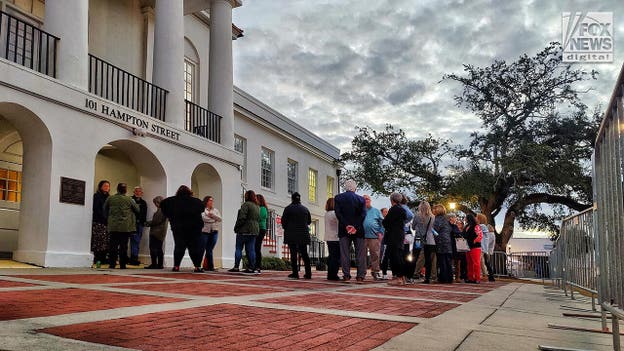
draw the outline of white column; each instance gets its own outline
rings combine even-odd
[[[154,10],[151,6],[146,6],[141,8],[144,20],[145,41],[144,52],[144,79],[148,81],[153,81],[153,71],[154,49]]]
[[[77,0],[47,0],[45,6],[44,30],[60,38],[57,48],[57,57],[56,62],[57,78],[82,89],[88,90],[89,59],[88,56],[88,17],[89,1]]]
[[[153,83],[158,86],[169,91],[167,98],[166,114],[165,121],[183,130],[185,123],[184,82],[184,34],[183,1],[155,0],[154,48]]]
[[[232,3],[228,0],[212,0],[210,14],[210,39],[209,72],[208,109],[222,117],[221,124],[221,144],[229,148],[233,148],[234,140],[233,123],[234,125],[233,102],[233,80],[232,35]]]

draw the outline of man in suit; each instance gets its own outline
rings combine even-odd
[[[336,195],[334,199],[335,205],[335,213],[338,220],[338,233],[340,245],[341,259],[341,263],[343,274],[343,281],[347,282],[351,279],[350,268],[350,254],[351,242],[355,247],[357,267],[357,283],[362,283],[366,274],[366,252],[363,223],[366,216],[366,212],[365,201],[363,197],[355,193],[356,188],[356,184],[354,180],[349,180],[345,182],[345,192]]]

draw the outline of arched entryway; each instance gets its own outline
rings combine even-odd
[[[154,154],[144,146],[134,141],[128,140],[116,140],[105,145],[98,151],[95,162],[94,188],[91,192],[96,192],[98,183],[102,180],[108,180],[111,185],[110,195],[115,193],[117,184],[122,182],[128,185],[128,196],[131,196],[135,186],[140,186],[143,190],[143,198],[148,206],[147,219],[149,220],[156,209],[152,201],[155,196],[167,197],[166,174],[160,162]],[[140,245],[139,258],[140,262],[149,264],[149,228],[145,228]]]
[[[209,195],[213,197],[214,201],[214,207],[217,208],[224,216],[222,205],[223,194],[222,191],[223,187],[221,178],[215,168],[208,164],[199,164],[193,172],[191,180],[191,186],[195,196],[201,199]],[[215,267],[222,267],[222,240],[223,230],[220,231],[218,241],[213,251]]]
[[[0,102],[0,253],[4,256],[10,256],[19,261],[44,265],[48,241],[50,203],[51,153],[52,147],[51,137],[48,129],[38,116],[24,106],[8,102]]]

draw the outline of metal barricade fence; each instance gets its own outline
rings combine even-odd
[[[597,136],[593,157],[593,170],[594,228],[596,235],[596,260],[598,264],[598,292],[603,318],[603,329],[606,329],[606,310],[612,314],[612,327],[614,350],[620,350],[619,320],[624,318],[624,261],[622,257],[624,253],[624,239],[622,235],[624,228],[624,210],[623,173],[624,141],[621,136],[624,126],[623,90],[624,78],[624,68],[619,76]]]
[[[543,282],[546,279],[550,279],[549,254],[547,251],[529,251],[525,252],[513,252],[508,254],[507,265],[509,271],[509,275],[516,278],[535,279],[542,279]]]

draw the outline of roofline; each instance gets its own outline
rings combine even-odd
[[[246,110],[260,118],[276,128],[298,139],[302,142],[328,156],[336,161],[340,159],[340,149],[336,147],[310,131],[262,102],[248,93],[234,85],[234,104]]]

